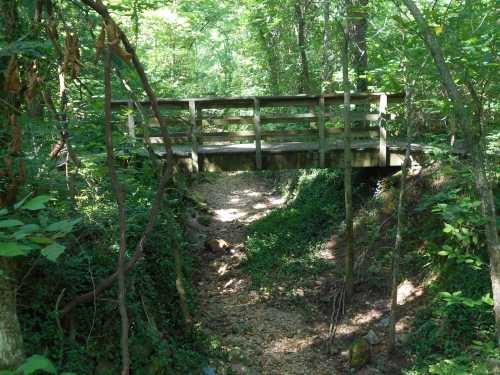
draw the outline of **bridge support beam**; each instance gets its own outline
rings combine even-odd
[[[262,161],[261,138],[261,119],[260,106],[260,102],[258,98],[254,98],[254,114],[255,148],[256,152],[255,156],[256,164],[256,169],[261,171],[262,167]]]
[[[191,138],[191,146],[192,172],[196,174],[199,173],[198,147],[197,133],[197,112],[196,105],[194,100],[190,100],[189,103],[190,120],[191,126],[190,134]]]
[[[127,123],[128,133],[129,139],[133,142],[135,142],[135,127],[134,108],[134,104],[132,100],[128,100],[128,116]]]
[[[380,131],[379,138],[379,166],[384,168],[387,164],[387,137],[386,130],[384,126],[384,114],[386,113],[387,109],[388,102],[386,94],[380,94],[379,111],[380,118],[379,123],[379,127]]]
[[[319,98],[319,143],[318,147],[319,151],[319,164],[320,168],[324,168],[325,166],[326,143],[325,134],[325,99],[323,95]]]

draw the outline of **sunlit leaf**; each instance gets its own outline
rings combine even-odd
[[[60,255],[64,252],[65,248],[66,247],[57,243],[53,243],[43,249],[41,253],[49,260],[55,262]]]
[[[22,205],[23,210],[24,209],[31,210],[37,210],[44,209],[45,207],[45,203],[47,203],[50,199],[50,197],[45,195],[40,195],[28,201]]]
[[[34,355],[29,358],[18,368],[16,372],[21,373],[25,375],[35,374],[39,371],[43,371],[47,373],[56,374],[57,372],[55,367],[49,359],[43,356],[39,355]]]

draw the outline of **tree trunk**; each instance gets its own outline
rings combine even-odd
[[[15,368],[23,361],[24,354],[23,349],[23,339],[16,311],[16,296],[15,287],[13,283],[15,264],[14,260],[4,257],[0,257],[0,371]]]
[[[184,285],[183,266],[182,260],[181,249],[178,241],[175,238],[172,242],[175,263],[176,281],[176,289],[178,293],[179,297],[179,302],[186,330],[186,333],[190,334],[192,331],[192,318],[190,313],[188,304],[187,295]]]
[[[349,33],[351,45],[351,58],[350,60],[355,74],[354,83],[355,92],[368,92],[368,81],[366,76],[368,65],[368,58],[366,37],[367,23],[367,12],[363,9],[356,9],[367,7],[369,0],[349,0],[349,6],[356,8],[348,14],[353,18],[349,29]],[[369,110],[369,104],[356,104],[354,111],[358,113],[367,113]],[[353,123],[353,127],[361,127],[368,126],[366,121],[360,120]]]
[[[1,108],[0,117],[0,179],[4,183],[0,188],[0,208],[11,206],[16,202],[18,190],[25,178],[24,163],[22,156],[22,135],[20,126],[17,120],[17,115],[19,111],[19,93],[21,89],[21,84],[19,78],[18,61],[16,55],[0,57],[0,68],[2,72],[0,76],[0,96],[7,105],[6,109]],[[23,339],[16,311],[15,272],[17,259],[0,256],[0,370],[15,368],[23,359],[24,355],[23,346]],[[5,0],[0,3],[0,19],[4,27],[3,34],[7,43],[12,43],[17,37],[18,27],[17,1],[13,0]]]
[[[308,61],[307,57],[306,48],[306,17],[307,9],[309,4],[309,0],[295,0],[295,10],[297,21],[297,32],[299,53],[300,57],[301,75],[301,80],[299,85],[299,89],[300,93],[310,93],[310,81]]]
[[[350,29],[350,39],[352,47],[351,50],[351,62],[355,72],[355,77],[354,84],[356,92],[367,92],[368,86],[366,75],[368,64],[367,44],[366,40],[367,20],[367,13],[363,10],[355,10],[349,13],[352,18]],[[363,8],[367,7],[369,0],[350,0],[350,7]]]
[[[123,189],[119,181],[115,166],[111,119],[111,103],[112,99],[111,86],[111,52],[109,47],[110,43],[109,38],[104,54],[104,80],[105,102],[104,125],[105,123],[105,138],[107,157],[108,171],[111,179],[111,183],[117,204],[119,213],[119,229],[120,235],[117,274],[118,284],[118,301],[121,320],[121,344],[122,366],[121,375],[128,375],[130,371],[130,360],[128,340],[129,324],[126,302],[126,282],[125,263],[126,241],[126,221]]]
[[[330,38],[331,30],[330,22],[331,10],[331,0],[323,0],[323,19],[324,23],[323,38],[323,60],[322,62],[323,66],[322,89],[321,87],[323,93],[328,91],[330,84],[332,70],[330,58],[331,54]]]
[[[392,261],[392,278],[391,301],[391,307],[389,331],[389,344],[388,351],[391,352],[395,350],[396,344],[396,329],[398,309],[397,293],[400,279],[400,270],[401,246],[403,239],[403,234],[406,223],[406,216],[405,206],[407,176],[411,161],[411,147],[412,125],[413,118],[412,113],[412,94],[411,89],[408,84],[405,91],[406,106],[407,138],[405,157],[402,169],[397,216],[397,224],[396,237]]]
[[[353,245],[353,217],[352,194],[352,154],[351,147],[352,139],[350,113],[350,93],[349,70],[349,40],[348,27],[347,25],[342,35],[344,36],[342,47],[342,69],[344,100],[344,178],[346,221],[345,237],[346,245],[346,267],[345,274],[346,296],[349,299],[353,293],[353,268],[354,264]],[[348,22],[346,18],[346,25]]]
[[[269,86],[270,84],[270,91],[273,96],[279,95],[279,58],[276,53],[277,47],[275,39],[271,31],[265,32],[264,33],[263,26],[259,26],[259,34],[261,43],[265,53],[270,75],[269,77],[270,79]]]
[[[441,79],[449,97],[453,101],[457,124],[462,134],[466,148],[471,158],[472,167],[476,188],[481,201],[482,214],[485,220],[485,232],[490,261],[490,271],[493,293],[497,343],[500,347],[500,246],[496,221],[495,201],[491,185],[488,180],[486,170],[484,152],[481,141],[481,127],[478,123],[474,129],[465,101],[458,88],[445,61],[441,47],[435,35],[428,25],[424,17],[413,0],[402,0],[413,16],[421,32],[428,49],[433,57]]]

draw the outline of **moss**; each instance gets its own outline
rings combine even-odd
[[[351,367],[357,369],[362,367],[367,364],[370,360],[370,345],[366,340],[362,339],[357,339],[359,340],[354,341],[349,350],[349,359]]]

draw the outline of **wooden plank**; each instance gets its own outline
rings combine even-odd
[[[254,109],[255,143],[256,170],[262,170],[262,162],[261,139],[260,128],[261,124],[260,103],[259,99],[254,98]]]
[[[198,149],[197,130],[197,123],[196,114],[197,114],[195,101],[189,101],[189,107],[191,127],[190,135],[191,139],[191,154],[193,173],[198,173],[199,171]]]
[[[318,133],[319,139],[319,160],[320,168],[325,168],[325,151],[326,153],[325,146],[326,142],[325,141],[325,100],[324,96],[321,96],[319,102],[319,135]]]
[[[250,141],[256,139],[256,133],[253,129],[248,131],[228,132],[208,132],[198,133],[198,146],[200,143],[199,139],[201,138],[208,143],[213,142],[219,142]],[[284,138],[288,138],[304,136],[316,137],[319,131],[312,129],[304,129],[301,130],[266,131],[260,133],[260,139]],[[367,128],[362,128],[352,129],[352,137],[358,139],[368,139],[373,138],[378,140],[380,132],[378,127],[371,127]],[[177,144],[182,143],[188,143],[192,140],[189,132],[175,132],[170,134],[173,143]],[[324,129],[325,135],[325,145],[327,139],[326,135],[336,135],[341,136],[343,133],[343,128],[330,128]],[[151,142],[155,144],[163,143],[162,137],[151,137]]]
[[[321,119],[318,115],[311,113],[303,113],[301,114],[275,114],[261,115],[261,125],[264,124],[284,123],[295,122],[318,121]],[[207,122],[212,125],[219,126],[243,124],[254,124],[254,116],[227,116],[229,117],[205,118],[203,121]],[[393,119],[393,116],[389,114],[367,113],[352,113],[352,118],[357,121],[379,121],[382,116],[388,119]],[[180,117],[165,117],[167,124],[172,125],[184,125],[189,124],[189,119]],[[334,113],[325,113],[324,116],[334,122],[341,120],[341,115]],[[151,119],[149,126],[154,128],[159,127],[157,120]]]
[[[384,126],[384,121],[382,116],[379,123],[380,132],[379,139],[379,166],[384,167],[387,165],[387,137],[386,130]],[[379,108],[379,112],[381,115],[386,113],[388,102],[388,97],[383,93],[380,97]]]
[[[196,102],[196,106],[206,109],[227,108],[252,108],[254,103],[254,97],[207,97],[205,98],[179,99],[163,98],[158,99],[158,103],[162,108],[181,109],[189,109],[189,102],[192,101]],[[260,107],[271,107],[306,106],[316,105],[319,99],[319,95],[297,95],[293,96],[274,96],[256,97],[260,102]],[[404,94],[400,93],[393,94],[375,93],[353,93],[351,102],[354,104],[362,103],[366,103],[367,100],[373,103],[379,102],[380,96],[385,95],[393,102],[401,102],[404,98]],[[339,93],[325,95],[325,105],[339,104],[343,104],[343,95]],[[127,106],[127,100],[116,100],[112,102],[112,108],[118,108]],[[149,101],[140,102],[145,106],[149,106]]]

